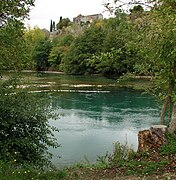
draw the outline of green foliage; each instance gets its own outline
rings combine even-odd
[[[40,96],[40,100],[38,100],[37,94],[31,94],[23,91],[18,88],[19,81],[15,78],[14,79],[6,80],[0,83],[0,159],[2,163],[12,164],[14,167],[19,168],[25,164],[29,164],[40,167],[49,165],[51,154],[47,151],[49,147],[59,147],[54,138],[53,130],[57,130],[48,124],[48,120],[51,110],[50,103],[44,101]],[[18,72],[25,67],[27,67],[26,63],[32,56],[33,50],[32,45],[36,46],[34,57],[36,58],[38,69],[46,68],[46,56],[48,57],[51,45],[49,41],[45,41],[40,37],[44,34],[38,33],[36,37],[32,33],[24,36],[24,27],[22,21],[28,14],[31,4],[33,7],[34,0],[19,0],[9,1],[5,0],[1,2],[0,11],[1,9],[0,18],[1,22],[0,35],[0,70],[14,70]],[[2,169],[0,169],[0,176],[2,176]],[[5,177],[7,171],[3,172]],[[14,178],[18,179],[20,178],[16,177]]]
[[[24,67],[27,60],[26,52],[27,48],[23,38],[23,33],[21,29],[23,29],[23,25],[20,22],[16,21],[10,21],[9,20],[8,25],[5,26],[0,28],[0,40],[1,38],[0,45],[0,70],[18,70]]]
[[[46,37],[45,33],[39,28],[37,27],[32,28],[34,29],[28,28],[29,29],[25,30],[24,35],[25,43],[27,47],[27,49],[28,61],[26,63],[24,68],[27,69],[35,69],[36,63],[34,59],[33,60],[33,55],[37,44],[41,41],[44,41]]]
[[[176,135],[174,134],[166,134],[166,137],[167,143],[160,148],[161,154],[163,155],[167,155],[176,154]]]
[[[64,18],[62,19],[61,19],[59,23],[56,25],[57,29],[63,29],[64,26],[65,28],[69,26],[70,22],[70,19],[68,18]]]
[[[104,52],[109,51],[113,48],[117,49],[122,48],[120,49],[124,48],[125,43],[127,43],[132,37],[132,32],[130,32],[130,25],[126,18],[127,17],[126,14],[120,13],[118,13],[117,17],[113,18],[109,18],[109,19],[105,21],[104,27],[106,34],[105,40],[104,43]],[[129,34],[129,33],[131,33],[130,37]]]
[[[61,170],[49,169],[43,170],[39,168],[35,168],[32,166],[26,165],[22,167],[15,167],[14,164],[8,163],[7,163],[0,161],[0,179],[3,180],[11,180],[9,179],[18,180],[34,179],[43,180],[52,180],[65,179],[67,178],[67,174],[66,170]]]
[[[88,28],[84,33],[76,38],[74,42],[70,47],[69,51],[68,52],[64,57],[63,62],[64,69],[66,73],[77,74],[83,74],[86,72],[87,68],[87,59],[93,54],[102,50],[102,45],[104,38],[104,34],[103,29],[99,27],[94,26],[89,28]]]
[[[146,152],[139,153],[134,151],[125,145],[121,145],[120,143],[116,143],[114,147],[114,151],[112,155],[109,159],[109,162],[112,167],[117,167],[126,172],[125,174],[128,175],[135,174],[140,175],[151,174],[156,173],[162,171],[162,167],[163,168],[169,164],[169,161],[162,160],[159,162],[153,162],[147,159],[151,158],[150,157],[150,154]],[[141,161],[139,157],[145,158],[147,160]],[[157,170],[160,169],[160,171]]]
[[[114,144],[114,150],[111,158],[110,159],[110,163],[114,166],[120,167],[126,162],[130,160],[131,160],[132,156],[133,158],[134,153],[135,152],[126,145],[123,145],[118,142]]]
[[[63,68],[60,65],[64,55],[68,50],[69,46],[71,45],[74,40],[74,37],[72,35],[68,34],[69,35],[64,35],[57,37],[53,38],[52,43],[52,47],[50,52],[48,61],[50,66],[50,69],[55,70],[60,70]]]
[[[59,68],[57,68],[61,61],[61,53],[58,47],[52,47],[51,50],[51,52],[50,52],[48,61],[50,66],[51,66],[52,69],[58,69],[59,71]]]
[[[133,71],[133,67],[136,61],[139,57],[138,49],[133,46],[131,42],[134,40],[133,33],[131,26],[132,26],[127,20],[127,15],[124,13],[118,12],[115,18],[111,18],[107,20],[101,21],[96,21],[90,25],[90,27],[86,29],[83,33],[79,35],[71,45],[68,51],[64,55],[62,59],[62,65],[63,69],[66,73],[73,74],[97,73],[101,73],[107,75],[120,75],[125,72],[129,71]]]
[[[128,162],[127,162],[122,165],[127,169],[126,175],[136,174],[139,175],[144,175],[153,174],[153,173],[157,174],[157,171],[158,169],[163,170],[161,169],[165,167],[165,166],[169,164],[167,161],[155,162],[138,161],[133,160]]]
[[[17,70],[15,71],[22,69],[25,65],[27,61],[27,48],[23,38],[23,34],[24,26],[22,22],[28,15],[30,8],[30,6],[34,6],[34,1],[32,0],[17,0],[12,1],[6,0],[2,1],[1,0],[0,11],[0,27],[1,25],[0,32],[0,40],[1,38],[0,45],[0,70],[8,70],[6,69]]]
[[[0,17],[2,25],[8,24],[6,23],[10,20],[18,20],[16,21],[23,20],[27,17],[30,10],[30,7],[33,6],[34,6],[34,0],[15,0],[11,1],[7,0],[1,0],[0,13],[1,11]]]
[[[52,45],[51,44],[50,40],[46,38],[44,39],[43,39],[37,42],[34,49],[33,56],[34,59],[36,63],[36,70],[39,71],[47,70],[49,66],[48,60]]]
[[[74,40],[74,38],[71,34],[68,34],[64,35],[53,38],[52,42],[53,46],[59,46],[57,47],[62,46],[70,46]]]
[[[41,167],[49,163],[49,159],[52,155],[47,151],[49,147],[58,147],[58,144],[56,142],[52,131],[55,130],[48,123],[48,119],[50,116],[51,109],[50,107],[50,103],[45,101],[40,97],[38,97],[38,94],[33,94],[25,92],[16,88],[19,83],[16,79],[12,79],[1,84],[0,91],[0,159],[6,162],[10,162],[18,165],[26,163],[37,166]]]
[[[101,73],[105,75],[122,75],[122,74],[127,72],[128,71],[133,71],[133,67],[134,63],[133,56],[134,53],[130,51],[128,51],[124,49],[119,48],[119,49],[112,48],[109,52],[103,53],[103,52],[97,55],[93,55],[92,57],[88,59],[87,65],[88,65],[90,69],[89,71],[93,70],[95,72]]]
[[[0,70],[15,70],[17,71],[25,67],[28,60],[28,53],[26,45],[23,36],[24,26],[22,22],[28,15],[30,8],[30,6],[34,6],[34,0],[17,0],[11,1],[7,0],[1,1],[0,10],[0,27],[1,25],[0,32],[0,40],[1,38],[0,45]]]
[[[96,166],[103,168],[108,168],[109,166],[109,160],[110,156],[107,152],[104,156],[98,156]]]

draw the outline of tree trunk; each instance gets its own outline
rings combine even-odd
[[[172,105],[171,96],[169,96],[168,99],[168,121],[170,124],[171,120],[171,111]]]
[[[162,107],[161,115],[160,124],[164,125],[162,124],[164,124],[165,114],[168,102],[168,98],[166,98]]]
[[[174,104],[172,110],[172,116],[171,121],[169,125],[168,132],[170,133],[174,133],[176,130],[176,104]]]
[[[170,81],[168,85],[168,94],[164,102],[161,113],[160,124],[162,124],[163,126],[165,117],[166,109],[168,106],[168,120],[170,123],[171,119],[171,111],[170,113],[171,109],[171,103],[172,105],[171,100],[171,96],[173,87],[173,83]]]

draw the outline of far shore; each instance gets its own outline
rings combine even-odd
[[[48,74],[46,73],[51,74],[49,73],[56,74],[66,74],[64,72],[60,71],[42,71],[28,70],[24,70],[21,72],[35,72],[44,73]],[[152,76],[151,76],[137,75],[133,77],[136,79],[147,79],[151,80],[152,78]],[[89,74],[92,75],[103,75],[101,74]]]
[[[64,72],[58,71],[42,71],[28,70],[24,70],[21,72],[36,72],[43,73],[47,73],[60,74],[66,74]]]

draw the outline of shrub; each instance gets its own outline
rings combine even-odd
[[[124,163],[132,158],[135,152],[126,145],[123,145],[118,142],[116,142],[114,146],[114,151],[112,157],[110,159],[110,163],[111,161],[112,165],[117,166],[122,166]]]
[[[0,91],[0,159],[6,162],[13,162],[17,164],[29,163],[37,166],[49,165],[49,159],[51,155],[47,150],[49,146],[58,147],[53,135],[52,128],[48,123],[48,118],[50,114],[50,107],[49,102],[44,101],[44,97],[43,99],[37,94],[28,93],[17,88],[17,79],[11,79],[1,84]]]

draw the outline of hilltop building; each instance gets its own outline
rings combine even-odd
[[[78,24],[85,23],[89,22],[90,23],[94,20],[103,20],[103,15],[101,14],[96,14],[84,16],[80,14],[81,15],[76,16],[78,17],[73,18],[73,22]]]

